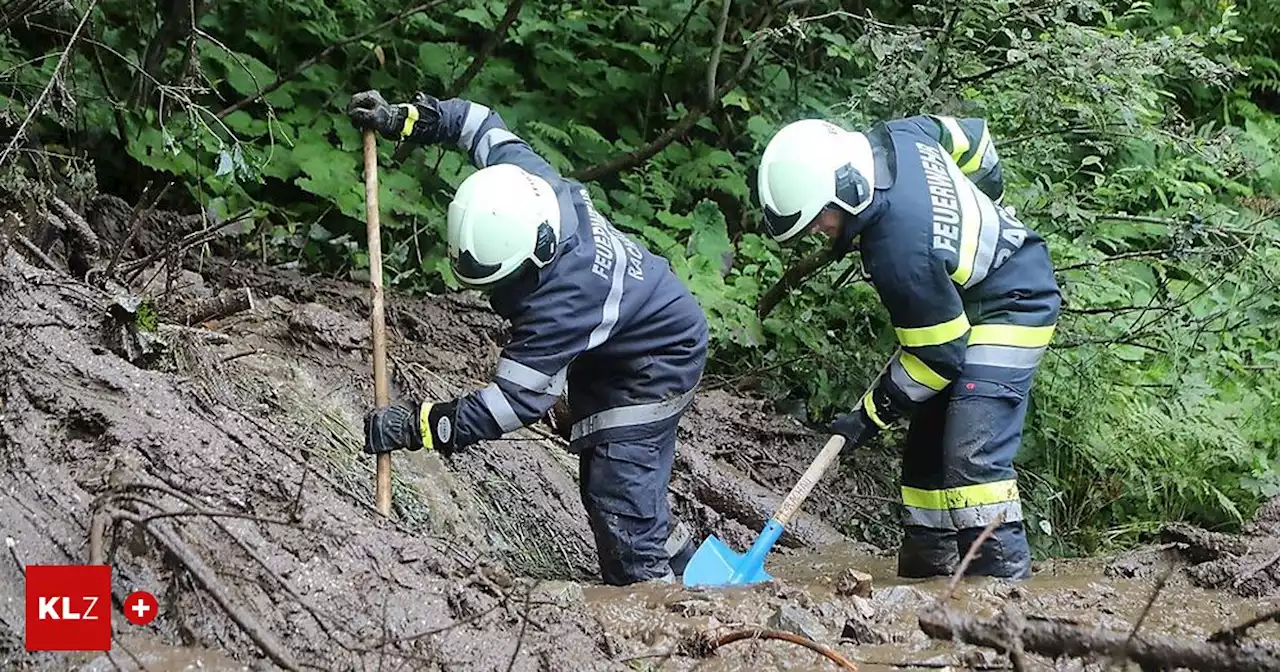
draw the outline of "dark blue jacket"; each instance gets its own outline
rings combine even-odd
[[[495,289],[489,296],[494,311],[511,322],[510,342],[502,351],[492,383],[459,399],[456,441],[458,447],[493,438],[541,419],[565,389],[569,365],[588,357],[595,365],[616,370],[636,369],[636,375],[619,377],[617,389],[595,396],[586,405],[574,401],[576,417],[624,405],[666,400],[694,389],[702,373],[701,360],[694,367],[682,364],[687,358],[673,357],[669,365],[658,355],[668,352],[693,351],[706,348],[707,328],[704,314],[685,285],[673,273],[666,259],[649,251],[618,230],[597,211],[583,185],[563,177],[520,138],[510,131],[497,113],[486,106],[461,99],[440,101],[440,137],[468,154],[477,169],[504,162],[515,165],[550,182],[559,198],[561,215],[560,237],[556,258],[527,281]]]
[[[861,409],[880,428],[911,414],[916,406],[954,381],[968,363],[1016,368],[1037,362],[1053,331],[1062,301],[1044,239],[999,205],[1004,189],[998,157],[983,120],[922,115],[879,124],[868,132],[879,156],[873,204],[856,218],[862,262],[894,326],[901,348],[862,400]]]

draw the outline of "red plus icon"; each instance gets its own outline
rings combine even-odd
[[[135,591],[126,598],[123,604],[126,619],[136,625],[147,625],[156,617],[158,609],[158,602],[152,594],[146,591]]]

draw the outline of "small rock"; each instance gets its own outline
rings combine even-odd
[[[700,597],[694,597],[679,600],[666,604],[667,610],[685,617],[702,616],[710,615],[714,610],[714,606],[711,600]]]
[[[870,598],[872,594],[872,576],[867,573],[851,568],[842,572],[836,584],[835,590],[838,595],[845,596],[859,596],[865,598]]]
[[[873,629],[868,622],[858,617],[846,619],[839,639],[858,645],[866,645],[881,644],[887,641],[884,635]]]
[[[877,591],[872,601],[874,605],[882,611],[894,607],[910,608],[922,604],[929,599],[924,592],[912,586],[896,585]]]
[[[782,605],[774,614],[769,623],[770,627],[800,635],[814,641],[823,641],[828,637],[825,629],[813,615],[802,609],[788,605]]]
[[[871,620],[875,614],[875,610],[869,599],[858,596],[853,596],[850,601],[858,617],[864,620]]]

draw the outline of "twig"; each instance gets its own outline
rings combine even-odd
[[[530,621],[529,614],[529,608],[530,600],[533,590],[542,582],[536,581],[531,583],[526,591],[523,606],[521,627],[518,634],[515,646],[505,672],[509,672],[513,669],[524,640],[528,625]]]
[[[1222,630],[1209,637],[1208,642],[1218,644],[1235,644],[1252,628],[1270,621],[1280,622],[1280,609],[1262,614],[1231,628]]]
[[[149,265],[162,258],[171,254],[180,255],[190,248],[201,244],[213,238],[224,228],[235,224],[251,216],[253,210],[246,210],[235,217],[220,223],[216,222],[200,230],[187,235],[180,239],[174,244],[162,248],[142,259],[129,262],[121,265],[120,272],[122,276],[128,276],[128,281],[132,282]]]
[[[449,87],[449,92],[444,98],[451,98],[461,94],[472,80],[480,71],[488,59],[505,38],[506,34],[516,20],[525,0],[510,0],[505,14],[461,76]]]
[[[50,269],[56,271],[63,271],[60,265],[49,256],[22,233],[15,232],[13,236],[21,246],[29,252]]]
[[[717,97],[717,73],[724,44],[724,39],[731,7],[733,0],[722,0],[722,6],[721,13],[716,26],[716,31],[714,39],[714,46],[710,55],[706,72],[706,105],[709,109],[715,106]]]
[[[747,629],[730,633],[717,637],[706,643],[705,648],[701,650],[709,655],[722,646],[738,641],[749,639],[770,639],[784,641],[803,646],[827,658],[843,669],[856,672],[857,668],[853,663],[836,651],[828,647],[790,632],[760,629]]]
[[[271,660],[281,667],[296,672],[298,667],[291,653],[287,651],[271,632],[260,625],[257,619],[234,603],[214,573],[197,554],[193,552],[183,543],[166,532],[148,524],[147,520],[119,510],[111,513],[114,518],[131,522],[146,532],[183,564],[189,573],[240,628]]]
[[[68,43],[56,65],[49,81],[14,134],[14,136],[0,155],[0,166],[22,138],[27,126],[38,112],[57,81],[62,68],[74,47],[79,35],[97,4],[97,0],[91,0],[88,8],[81,18],[79,23],[69,39]]]
[[[1139,630],[1148,615],[1156,600],[1166,585],[1174,570],[1174,566],[1170,565],[1157,581],[1142,611],[1136,619],[1127,639],[1124,646],[1127,648],[1131,645]],[[1115,665],[1118,661],[1113,661],[1109,669]]]
[[[761,296],[757,308],[757,317],[762,320],[773,310],[791,288],[804,282],[807,278],[820,269],[835,260],[835,253],[828,247],[824,247],[788,268],[774,285]]]
[[[690,129],[703,117],[721,103],[721,99],[739,83],[746,74],[758,51],[767,40],[758,37],[747,50],[738,68],[732,76],[716,89],[714,97],[715,104],[711,106],[700,104],[692,105],[686,114],[667,130],[647,145],[619,155],[603,162],[588,166],[569,175],[575,180],[585,182],[608,177],[642,163],[660,152]],[[773,13],[766,15],[763,25],[757,35],[764,32],[772,21]]]
[[[373,27],[330,45],[312,57],[305,60],[288,73],[280,76],[273,82],[247,97],[218,112],[215,117],[221,119],[260,100],[298,76],[304,71],[324,59],[333,52],[346,46],[364,39],[407,18],[441,4],[446,0],[433,0],[408,9]]]
[[[944,600],[950,600],[960,580],[963,576],[969,565],[978,553],[982,545],[994,532],[995,528],[1004,522],[1005,514],[1002,510],[996,518],[989,522],[970,546],[948,584]]]
[[[173,181],[168,181],[165,185],[140,213],[138,207],[142,201],[135,205],[131,214],[131,218],[133,223],[127,236],[117,249],[107,267],[103,276],[110,278],[123,253],[133,241],[140,230],[144,221],[144,217],[164,196],[172,185]],[[149,182],[143,193],[144,199],[151,186]]]

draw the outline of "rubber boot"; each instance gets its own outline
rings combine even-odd
[[[685,569],[696,551],[691,531],[683,522],[676,521],[666,547],[670,549],[678,544],[678,549],[670,553],[670,566],[672,571],[677,578],[682,578]]]
[[[903,529],[902,544],[898,552],[897,575],[903,578],[928,578],[952,575],[958,563],[956,532],[906,525]]]
[[[1031,577],[1031,555],[1022,521],[1001,524],[984,543],[966,571],[966,575],[985,576],[1014,579],[1025,579]],[[980,534],[983,528],[970,528],[960,531],[957,537],[957,549],[960,554],[966,553],[973,542]]]

